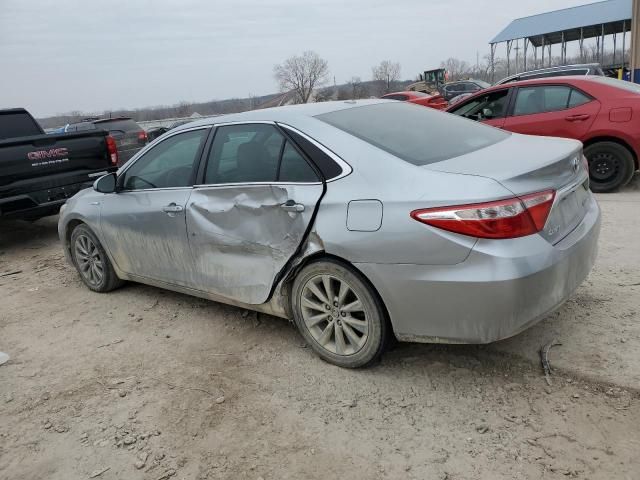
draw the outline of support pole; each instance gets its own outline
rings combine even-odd
[[[562,65],[566,64],[565,63],[565,43],[564,32],[565,31],[561,32],[561,60],[560,60]]]
[[[602,40],[601,43],[601,51],[600,60],[601,66],[604,62],[604,51],[605,35],[604,24],[602,24],[601,27]]]
[[[537,69],[538,64],[537,61],[537,53],[538,47],[534,45],[533,44],[534,50],[534,69]]]
[[[622,61],[623,69],[626,62],[626,52],[625,47],[626,49],[626,21],[623,21],[623,27],[622,48]]]
[[[490,43],[490,58],[491,66],[490,64],[491,70],[491,82],[492,84],[495,80],[495,58],[496,44],[492,43],[491,45]]]
[[[543,35],[542,37],[542,44],[541,63],[541,67],[544,68],[545,58],[545,40]]]
[[[579,45],[580,57],[580,62],[584,63],[584,57],[583,44],[584,40],[583,33],[583,29],[581,26],[580,31]]]
[[[631,50],[630,63],[631,65],[630,76],[631,82],[640,83],[640,0],[633,0],[631,30],[631,42],[630,46]]]
[[[524,58],[523,71],[527,72],[527,47],[529,42],[528,38],[525,38],[524,41]]]
[[[510,53],[512,45],[512,41],[510,40],[509,39],[506,43],[507,61],[507,76],[511,75],[510,74]]]
[[[614,32],[613,37],[613,60],[612,62],[614,66],[616,63],[616,50],[617,34],[618,33]]]
[[[549,43],[548,48],[548,66],[551,67],[552,65],[552,45],[553,44]]]

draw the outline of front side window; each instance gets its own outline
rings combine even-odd
[[[173,135],[155,146],[143,155],[129,168],[125,172],[119,181],[122,188],[126,190],[134,190],[160,188],[185,187],[191,186],[195,162],[208,133],[208,129],[201,129]]]
[[[569,102],[569,97],[571,93],[571,88],[567,86],[536,86],[532,87],[522,87],[518,89],[513,115],[525,115],[562,110],[566,109]]]
[[[455,109],[451,113],[475,120],[485,120],[504,117],[506,115],[508,94],[509,90],[505,89],[479,96]]]
[[[315,172],[303,156],[296,148],[275,126],[267,124],[243,124],[223,126],[217,128],[213,143],[208,158],[205,173],[205,184],[245,183],[262,182],[314,182],[318,180]]]

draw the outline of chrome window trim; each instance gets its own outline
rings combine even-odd
[[[146,192],[169,191],[192,189],[194,188],[193,184],[192,186],[174,187],[169,187],[151,188],[131,190],[121,190],[116,193],[120,194],[131,193]]]

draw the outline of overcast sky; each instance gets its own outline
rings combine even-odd
[[[146,106],[267,94],[278,91],[273,76],[273,66],[290,56],[306,50],[314,50],[327,60],[338,84],[354,76],[370,79],[372,66],[385,59],[401,62],[403,78],[413,78],[423,70],[437,67],[446,57],[457,57],[475,63],[477,50],[481,57],[488,52],[488,41],[515,18],[591,2],[587,0],[207,0],[115,0],[101,1],[79,0],[0,0],[0,107],[24,106],[38,116],[79,110],[88,111]]]

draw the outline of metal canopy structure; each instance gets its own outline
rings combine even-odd
[[[490,41],[491,51],[492,77],[497,44],[506,43],[507,59],[507,74],[509,74],[511,50],[514,42],[524,41],[524,68],[526,69],[528,45],[534,48],[534,63],[538,64],[537,60],[538,48],[542,48],[542,62],[541,66],[545,66],[545,52],[547,57],[549,66],[551,66],[551,49],[552,45],[560,44],[560,55],[562,64],[566,62],[566,48],[567,42],[578,41],[582,60],[584,56],[583,45],[584,39],[595,38],[601,62],[604,56],[604,42],[607,35],[613,36],[614,58],[617,45],[617,35],[622,33],[622,41],[623,55],[625,50],[626,32],[631,29],[632,7],[633,0],[608,0],[599,2],[545,13],[517,19],[513,21],[503,30]],[[520,49],[516,46],[516,53]]]

